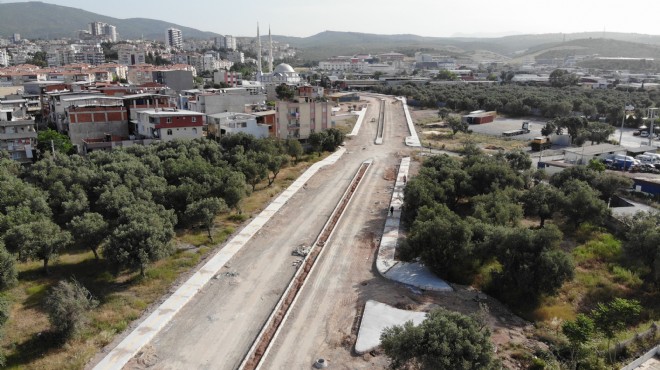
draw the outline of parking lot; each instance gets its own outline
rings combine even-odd
[[[493,122],[481,124],[470,125],[469,129],[477,133],[495,136],[502,136],[503,132],[511,130],[521,129],[523,121],[529,122],[530,133],[512,136],[508,137],[515,140],[530,141],[535,137],[542,136],[541,129],[545,126],[546,121],[535,119],[520,119],[498,118]],[[639,147],[644,145],[648,145],[649,139],[648,137],[633,136],[633,132],[637,130],[633,128],[624,128],[621,140],[623,146],[631,148]],[[621,131],[618,127],[610,138],[617,141],[619,140]],[[654,139],[652,145],[658,147],[660,144],[660,140]],[[660,129],[659,127],[656,132]]]
[[[523,122],[529,122],[530,133],[512,136],[509,137],[512,139],[526,141],[531,141],[534,137],[541,136],[541,130],[545,125],[545,121],[524,119],[497,118],[494,122],[480,124],[470,125],[469,129],[476,133],[480,133],[495,136],[502,136],[503,132],[511,130],[521,129]]]

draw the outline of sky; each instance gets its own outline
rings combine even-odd
[[[472,0],[463,2],[442,0],[410,0],[404,1],[382,0],[279,0],[111,0],[45,0],[44,2],[77,8],[117,18],[130,18],[137,17],[157,19],[201,30],[238,36],[252,36],[256,34],[256,22],[260,23],[263,31],[270,25],[274,35],[307,37],[327,30],[382,34],[410,34],[439,37],[463,36],[494,37],[515,34],[564,33],[583,32],[627,32],[660,35],[660,24],[656,20],[660,13],[660,0],[631,0],[624,2],[612,2],[600,0],[544,0]],[[0,0],[0,4],[17,1]]]

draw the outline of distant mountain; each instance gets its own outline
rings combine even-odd
[[[78,30],[87,29],[90,22],[97,21],[108,23],[117,27],[117,31],[122,39],[137,39],[142,37],[149,39],[164,40],[166,29],[172,27],[180,29],[184,37],[209,39],[220,35],[210,32],[206,32],[172,23],[151,19],[139,18],[119,19],[98,14],[75,8],[56,5],[39,2],[22,2],[18,3],[0,3],[0,36],[7,38],[14,33],[20,33],[23,38],[32,39],[40,38],[44,39],[66,37],[76,37]]]
[[[325,31],[309,37],[293,37],[273,35],[273,39],[300,49],[298,57],[304,60],[321,60],[331,56],[364,53],[374,54],[393,51],[411,55],[420,50],[435,54],[483,60],[537,57],[547,58],[573,55],[598,54],[602,56],[621,56],[660,59],[660,35],[602,32],[591,32],[564,34],[519,35],[487,38],[473,37],[425,37],[411,34],[385,35],[351,32]],[[206,39],[220,35],[153,19],[140,18],[120,19],[101,15],[79,9],[39,2],[22,2],[18,3],[0,3],[0,37],[7,37],[16,32],[28,39],[43,38],[75,37],[77,30],[86,29],[91,21],[100,21],[114,25],[122,39],[137,39],[143,37],[147,39],[163,40],[167,28],[174,27],[182,30],[184,38],[195,38]],[[246,41],[254,40],[254,36],[240,38]]]
[[[422,49],[433,50],[433,52],[456,56],[468,55],[476,51],[486,51],[508,57],[512,57],[534,53],[542,53],[544,49],[550,49],[570,42],[581,40],[576,46],[583,49],[604,51],[608,46],[608,41],[603,39],[611,39],[612,52],[618,51],[627,53],[616,56],[650,57],[649,52],[655,46],[660,46],[660,35],[651,35],[605,32],[590,32],[566,34],[558,34],[520,35],[491,38],[457,37],[425,37],[414,35],[383,35],[349,32],[325,31],[307,38],[285,37],[278,36],[273,38],[303,49],[300,54],[301,58],[314,60],[326,58],[334,55],[350,55],[363,52],[377,53],[390,51],[409,52]]]

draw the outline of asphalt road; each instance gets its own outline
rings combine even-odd
[[[131,369],[150,367],[161,369],[236,369],[295,272],[294,262],[300,259],[291,255],[292,250],[299,245],[310,245],[318,234],[360,165],[365,159],[374,158],[375,162],[366,179],[367,185],[360,188],[358,198],[372,190],[374,180],[382,175],[385,168],[396,164],[398,159],[395,153],[405,149],[403,142],[407,132],[404,121],[394,119],[397,127],[391,128],[387,122],[394,120],[392,111],[386,113],[385,145],[373,145],[376,127],[369,120],[378,116],[376,100],[370,106],[360,133],[355,137],[346,141],[347,152],[336,164],[322,169],[308,182],[308,186],[294,195],[289,201],[264,227],[225,267],[227,274],[221,274],[204,287],[175,317],[136,358],[124,368]],[[357,211],[353,208],[359,201],[350,206],[348,212],[351,222],[344,219],[336,232],[338,239],[347,240],[347,235],[354,235],[356,227],[367,220],[363,202]],[[401,110],[401,104],[389,104],[388,108]]]

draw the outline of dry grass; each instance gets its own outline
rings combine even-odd
[[[91,251],[69,251],[53,262],[50,275],[43,274],[40,262],[19,263],[19,284],[5,293],[13,303],[10,319],[5,328],[5,336],[0,343],[7,357],[8,369],[81,369],[104,346],[111,342],[115,335],[127,328],[130,322],[140,317],[147,308],[165,294],[176,280],[196,266],[213,249],[203,246],[220,244],[230,236],[240,225],[262,209],[308,167],[325,156],[313,155],[302,162],[282,170],[273,184],[269,188],[266,181],[257,185],[255,192],[242,202],[243,214],[225,214],[217,217],[213,231],[213,243],[208,237],[206,229],[180,230],[175,237],[176,243],[195,247],[178,250],[171,256],[153,264],[148,268],[144,278],[133,272],[125,272],[116,277],[112,275],[103,261],[95,261]],[[75,338],[63,345],[49,332],[50,327],[46,313],[43,309],[43,300],[52,286],[62,279],[73,277],[85,285],[100,302],[99,307],[90,313],[90,325]]]
[[[492,151],[503,150],[508,151],[523,148],[526,143],[518,140],[513,140],[509,138],[504,138],[477,133],[470,133],[470,134],[459,132],[453,136],[450,129],[442,128],[436,128],[429,130],[419,130],[420,139],[425,147],[430,144],[433,149],[442,149],[450,151],[460,152],[467,141],[471,141],[477,144],[478,146],[486,151]]]

